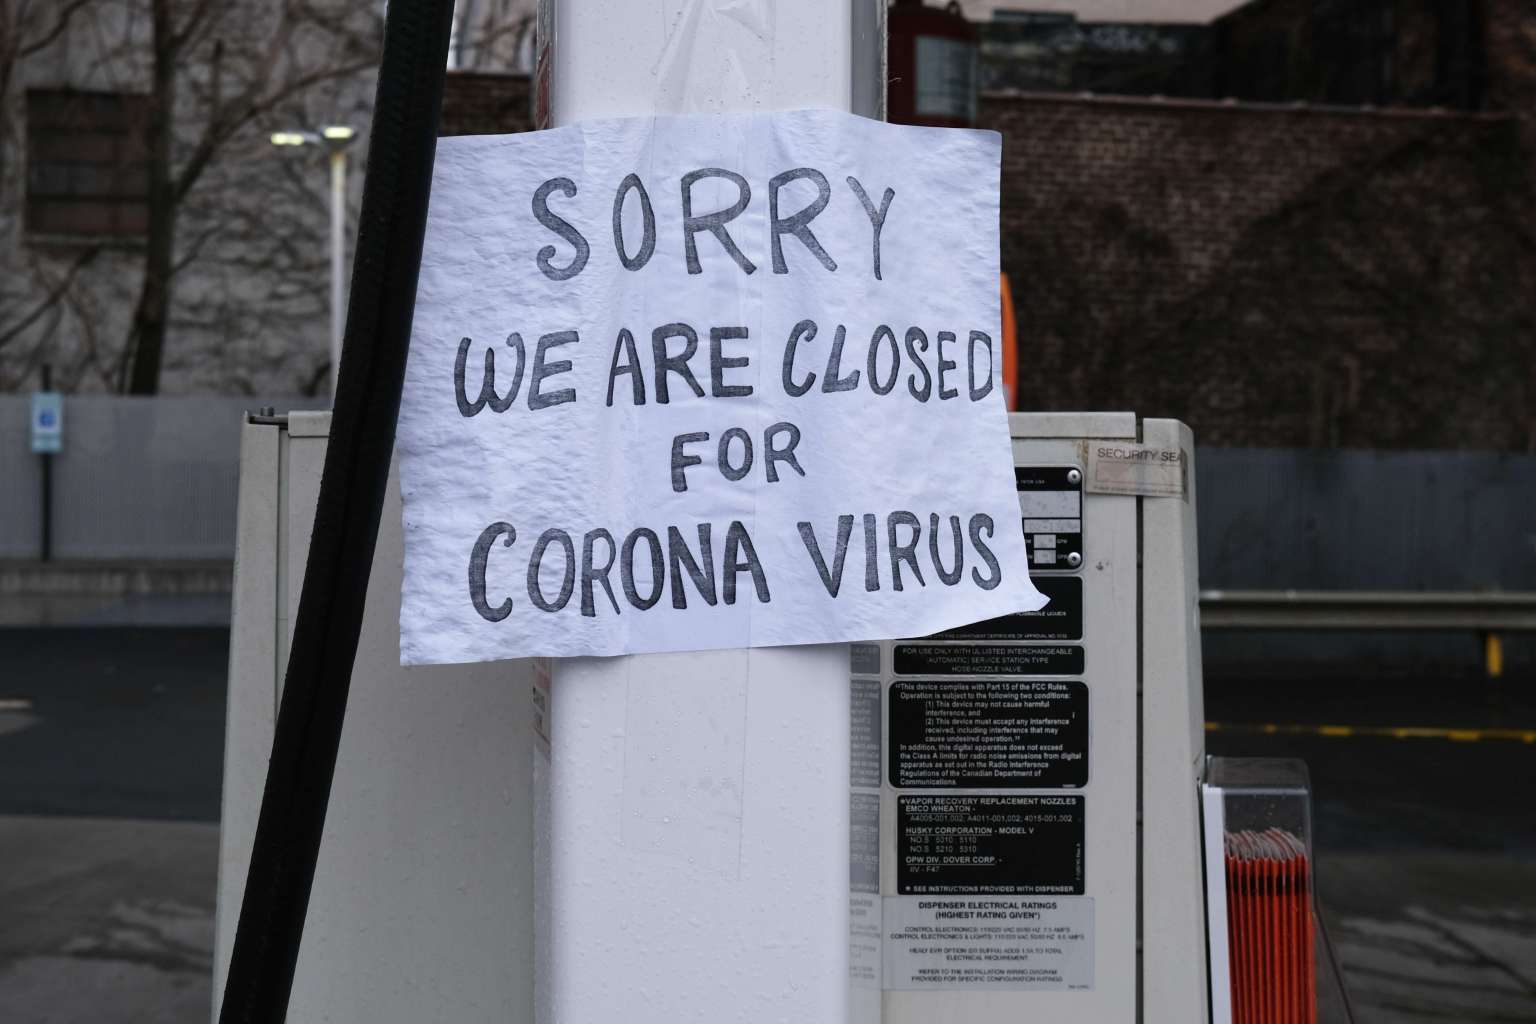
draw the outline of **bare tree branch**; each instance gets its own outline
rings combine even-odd
[[[382,14],[376,7],[340,0],[0,0],[0,92],[20,81],[59,80],[77,88],[145,95],[149,163],[155,185],[143,244],[102,243],[98,258],[59,245],[43,249],[24,240],[22,193],[11,184],[25,180],[25,148],[8,144],[24,123],[13,103],[0,102],[0,155],[5,183],[0,189],[0,236],[23,239],[0,253],[0,377],[7,383],[26,379],[29,364],[43,352],[60,370],[61,382],[91,389],[152,391],[175,376],[175,386],[301,390],[326,374],[316,366],[326,305],[325,190],[312,162],[268,147],[268,122],[366,124],[374,68],[382,39]],[[63,63],[52,80],[31,73],[56,57]]]
[[[211,122],[205,132],[184,164],[175,184],[175,195],[178,200],[186,196],[222,146],[245,126],[262,115],[275,109],[287,100],[321,83],[355,74],[374,66],[374,60],[360,60],[350,64],[321,70],[291,80],[270,95],[259,100],[246,100],[241,111],[220,122]]]
[[[68,0],[58,14],[52,27],[35,39],[19,44],[16,50],[16,59],[24,58],[40,51],[50,45],[64,33],[74,15],[94,0]]]
[[[37,302],[31,310],[12,325],[0,331],[0,348],[3,348],[28,329],[53,307],[70,287],[79,271],[93,261],[99,251],[99,247],[91,247],[78,254],[64,275],[41,300]]]
[[[196,37],[200,28],[207,24],[207,16],[212,6],[211,0],[199,0],[186,22],[181,29],[172,32],[170,43],[172,49],[178,53],[184,50]]]

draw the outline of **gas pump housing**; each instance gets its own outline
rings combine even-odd
[[[1197,790],[1204,764],[1192,435],[1182,423],[1123,414],[1015,413],[1010,422],[1021,513],[1036,581],[1052,600],[1043,612],[967,626],[938,636],[850,645],[850,942],[822,953],[847,959],[849,1022],[903,1024],[940,1020],[981,1024],[1028,1019],[1186,1024],[1208,1020],[1204,897]],[[552,937],[548,804],[548,670],[529,661],[407,669],[397,663],[401,546],[398,481],[390,481],[348,712],[289,1018],[387,1022],[547,1019]],[[244,426],[221,842],[214,1008],[219,1004],[256,820],[329,426],[329,413],[296,413]],[[1103,444],[1181,453],[1180,495],[1107,494],[1091,475]],[[687,978],[656,978],[656,985],[686,985]]]

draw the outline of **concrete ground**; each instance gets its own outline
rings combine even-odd
[[[1332,922],[1333,936],[1360,1021],[1391,1024],[1433,1021],[1536,1022],[1536,864],[1494,855],[1415,853],[1389,858],[1364,854],[1331,854],[1320,864],[1322,895]]]
[[[0,909],[0,1020],[12,1024],[122,1024],[204,1022],[210,1020],[214,898],[218,853],[217,824],[127,819],[0,815]]]
[[[229,626],[232,565],[227,561],[188,561],[133,563],[67,560],[37,561],[0,560],[0,627],[34,626]]]
[[[1312,778],[1318,893],[1358,1024],[1536,1023],[1536,750],[1536,744],[1502,737],[1536,728],[1536,677],[1507,678],[1495,684],[1464,671],[1389,678],[1248,670],[1237,673],[1218,665],[1207,669],[1207,718],[1225,727],[1208,735],[1208,750],[1219,755],[1300,757],[1307,762]],[[1404,727],[1430,731],[1451,726],[1459,737],[1360,735],[1363,730]]]
[[[227,631],[215,628],[0,628],[0,1024],[203,1024],[209,1016]],[[1304,757],[1313,772],[1319,891],[1359,1024],[1536,1021],[1536,744],[1486,738],[1479,727],[1536,729],[1536,679],[1508,679],[1493,688],[1474,676],[1380,679],[1234,670],[1216,664],[1208,667],[1207,717],[1226,726],[1208,737],[1212,753]],[[1314,727],[1450,725],[1472,730],[1479,737],[1396,739]]]
[[[205,1024],[211,1015],[211,977],[228,631],[221,629],[0,629],[0,1022],[7,1024]]]

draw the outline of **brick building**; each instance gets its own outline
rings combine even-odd
[[[1321,46],[1341,7],[1332,0],[1260,0],[1223,18],[1216,30],[1249,46],[1279,24],[1289,26],[1293,77],[1275,86],[1339,98],[1361,89],[1395,106],[1352,106],[993,91],[980,97],[978,124],[1004,134],[1002,260],[1015,292],[1023,359],[1022,404],[1031,409],[1125,408],[1186,419],[1204,444],[1536,450],[1536,160],[1536,12],[1516,0],[1487,0],[1475,26],[1461,18],[1470,5],[1424,0],[1368,0],[1377,24],[1396,25],[1413,38],[1367,41],[1401,53],[1387,79],[1330,77],[1327,68],[1355,50]],[[524,130],[530,109],[525,78],[483,75],[451,78],[444,108],[444,132]],[[1447,110],[1411,104],[1459,98],[1480,109]]]
[[[1256,57],[1249,62],[1250,96],[1359,101],[1358,106],[1019,93],[984,96],[979,123],[1004,133],[1003,263],[1013,279],[1027,370],[1022,401],[1034,408],[1123,407],[1186,419],[1207,444],[1536,450],[1536,9],[1518,0],[1447,4],[1434,0],[1260,0],[1222,18],[1216,59],[1236,67],[1282,29],[1290,41],[1286,59],[1268,71]],[[1340,28],[1340,21],[1395,30],[1366,36]]]
[[[1265,101],[1301,100],[1342,105],[1407,105],[1478,109],[1485,93],[1484,3],[1463,0],[1254,0],[1220,17],[1212,25],[1213,80],[1215,95]]]
[[[1532,450],[1536,444],[1536,9],[1526,0],[1259,0],[1221,18],[1205,34],[1227,48],[1191,47],[1216,63],[1261,51],[1275,31],[1289,39],[1278,79],[1254,56],[1249,96],[1284,96],[1285,103],[992,90],[981,97],[978,121],[1005,134],[1002,256],[1014,290],[1027,375],[1020,393],[1027,408],[1124,408],[1187,419],[1207,444]],[[266,144],[265,130],[341,117],[365,131],[371,80],[366,70],[248,127],[190,197],[176,259],[192,261],[178,279],[165,390],[287,392],[318,388],[324,378],[324,175]],[[0,256],[9,261],[0,291],[35,273],[32,294],[63,297],[58,315],[22,290],[0,304],[0,388],[33,386],[39,361],[50,359],[69,390],[113,389],[114,340],[125,335],[139,257],[130,246],[45,248],[21,229],[20,190],[0,190]],[[519,64],[531,21],[524,15],[509,33],[481,32],[497,44],[449,75],[442,122],[444,134],[527,130],[533,109],[527,77],[491,71]],[[73,70],[42,51],[17,77],[6,108],[16,120],[38,87],[94,88],[88,51],[81,48]],[[9,182],[34,181],[38,148],[0,147]],[[1349,46],[1325,45],[1341,19],[1397,33],[1345,32]],[[1358,63],[1360,75],[1341,77],[1328,69]],[[1337,99],[1372,100],[1372,106],[1323,105]],[[202,221],[221,226],[203,248]],[[272,209],[288,210],[291,222],[273,224]],[[1134,39],[1183,38],[1176,29]]]
[[[521,132],[533,128],[532,83],[527,75],[493,73],[473,71],[450,71],[445,81],[443,101],[438,132],[443,136]]]
[[[1100,93],[1204,97],[1212,94],[1214,73],[1211,50],[1216,34],[1212,25],[1181,23],[1114,23],[1086,22],[1071,14],[1004,11],[977,25],[979,40],[978,81],[982,91],[1015,89],[1037,91],[1089,91]]]
[[[1536,440],[1536,274],[1531,198],[1515,119],[1505,115],[1293,109],[1222,103],[1080,98],[1041,94],[985,97],[980,122],[1004,133],[1002,262],[1013,280],[1026,373],[1020,395],[1026,408],[1123,407],[1184,418],[1206,444],[1528,450]]]
[[[1002,259],[1014,287],[1023,355],[1022,407],[1038,409],[1128,408],[1186,419],[1205,444],[1529,450],[1536,441],[1536,273],[1531,200],[1522,172],[1515,120],[1507,116],[1277,109],[1245,105],[995,94],[982,97],[981,124],[1004,133]],[[525,107],[496,122],[510,131],[527,127]],[[466,126],[454,106],[446,106],[445,129]]]
[[[329,169],[321,145],[273,146],[272,135],[317,139],[322,127],[353,128],[358,142],[349,150],[348,238],[360,198],[382,33],[383,6],[339,0],[225,0],[219,3],[157,5],[148,0],[76,0],[0,6],[0,392],[37,388],[47,366],[54,385],[68,392],[215,393],[276,396],[323,393],[329,378]],[[499,0],[494,4],[459,4],[449,64],[458,70],[531,68],[534,0]],[[464,119],[491,123],[526,108],[527,80],[456,73]]]

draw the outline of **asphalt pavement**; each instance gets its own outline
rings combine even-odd
[[[1275,666],[1234,671],[1219,665],[1206,670],[1207,751],[1217,755],[1300,758],[1308,764],[1312,785],[1317,888],[1329,935],[1359,1024],[1536,1022],[1536,743],[1536,677],[1526,676],[1489,681],[1472,669],[1440,670],[1416,676],[1306,670],[1289,673]]]
[[[0,1023],[21,1024],[206,1024],[211,1014],[211,974],[227,661],[227,629],[137,628],[0,629]]]
[[[215,628],[12,628],[0,628],[0,1021],[4,1024],[201,1024],[208,1021],[228,632]],[[1536,678],[1507,678],[1494,685],[1472,673],[1393,677],[1224,667],[1208,665],[1207,718],[1221,727],[1207,734],[1212,754],[1303,757],[1313,773],[1318,892],[1360,1024],[1536,1021],[1536,743],[1500,737],[1536,730]]]
[[[229,630],[214,628],[48,628],[42,629],[0,629],[0,702],[0,761],[0,813],[219,822]]]

